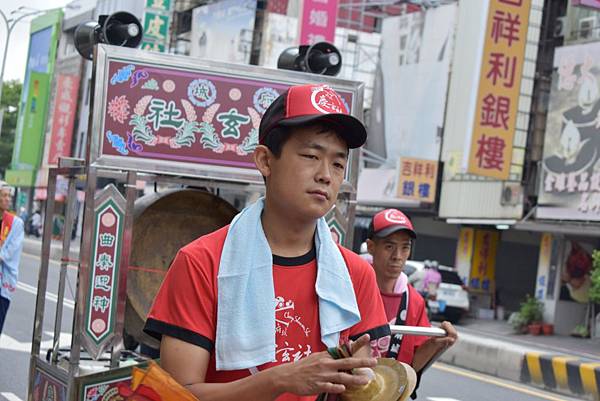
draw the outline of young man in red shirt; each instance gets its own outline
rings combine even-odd
[[[412,285],[408,284],[408,279],[403,271],[407,260],[410,256],[413,242],[417,238],[411,221],[400,211],[396,209],[387,209],[376,214],[370,224],[367,242],[368,252],[373,256],[373,264],[386,313],[387,318],[390,324],[400,325],[430,327],[424,299]],[[409,364],[413,367],[419,376],[421,371],[439,351],[454,344],[457,339],[457,332],[450,322],[443,322],[441,326],[448,334],[444,337],[428,337],[408,335],[404,336],[397,334],[392,336],[387,356]]]
[[[334,244],[323,217],[333,206],[344,178],[349,149],[362,146],[366,139],[366,130],[360,121],[350,115],[336,91],[324,85],[302,85],[292,87],[276,99],[263,116],[259,132],[259,144],[254,153],[254,160],[266,183],[266,197],[242,211],[230,225],[198,239],[180,250],[168,272],[148,317],[145,331],[161,340],[161,363],[163,368],[201,400],[270,400],[303,401],[314,400],[319,393],[342,393],[347,387],[367,384],[367,377],[346,373],[352,369],[371,367],[376,364],[370,343],[391,335],[372,268],[356,254]],[[334,360],[325,349],[350,340],[354,357]]]

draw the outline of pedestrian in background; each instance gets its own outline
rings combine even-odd
[[[10,304],[11,294],[15,291],[18,277],[18,271],[24,235],[24,223],[19,217],[9,212],[12,195],[12,188],[8,186],[5,182],[0,181],[0,285],[0,333],[1,335],[6,315]]]
[[[42,222],[41,213],[37,210],[36,209],[31,218],[31,227],[30,234],[32,234],[37,238],[39,238],[41,234]]]
[[[373,266],[383,302],[387,318],[390,324],[412,326],[430,327],[424,299],[414,287],[408,283],[408,278],[403,271],[406,263],[411,253],[413,241],[417,238],[412,223],[402,212],[396,209],[387,209],[376,214],[370,224],[367,242],[368,251],[373,257]],[[457,339],[457,332],[451,323],[444,321],[440,327],[446,331],[446,337],[434,337],[430,338],[421,336],[394,334],[391,339],[387,356],[411,365],[417,373],[419,382],[423,370],[429,363],[441,350],[454,344]],[[416,399],[416,392],[411,397]]]

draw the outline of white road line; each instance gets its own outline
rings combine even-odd
[[[11,392],[0,392],[0,395],[4,397],[6,400],[11,401],[23,401],[22,399],[15,394]]]
[[[461,401],[453,398],[435,397],[428,397],[427,400],[432,401]]]
[[[22,352],[31,353],[32,342],[23,342],[19,341],[12,337],[8,335],[3,333],[0,337],[0,349],[8,350],[18,352]],[[61,333],[60,338],[60,346],[70,346],[71,342],[71,333]],[[45,352],[45,350],[49,349],[53,346],[53,342],[50,338],[49,340],[45,340],[40,343],[40,349]]]
[[[24,291],[32,294],[37,296],[37,288],[25,283],[19,281],[17,284],[17,288]],[[74,301],[66,298],[64,298],[63,303],[66,308],[74,309],[75,304]],[[57,295],[53,293],[46,291],[46,299],[56,303],[58,299]]]

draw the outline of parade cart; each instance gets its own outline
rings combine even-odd
[[[335,88],[353,115],[362,120],[363,84],[325,76],[222,63],[98,44],[95,51],[86,160],[62,158],[57,168],[50,168],[30,365],[28,401],[97,401],[122,400],[118,388],[129,380],[132,365],[143,363],[145,359],[124,347],[124,332],[127,341],[156,347],[141,331],[146,314],[177,249],[194,238],[228,224],[237,211],[263,193],[263,179],[253,165],[252,153],[257,143],[260,118],[273,100],[289,86],[304,83],[321,83]],[[67,182],[64,233],[71,233],[75,218],[78,188],[85,190],[83,229],[78,259],[70,260],[71,238],[64,234],[55,309],[46,305],[53,219],[59,175]],[[359,153],[355,149],[350,155],[346,178],[335,206],[327,216],[334,238],[351,248]],[[63,321],[68,268],[77,269],[73,321]],[[44,317],[54,318],[51,347],[42,348]],[[60,333],[65,323],[72,328],[70,344],[60,343]],[[170,189],[142,197],[143,189]]]
[[[324,76],[215,62],[98,44],[95,50],[93,85],[86,159],[61,158],[58,167],[50,169],[30,362],[28,401],[114,401],[126,399],[120,390],[129,385],[132,366],[143,366],[148,358],[133,351],[138,343],[151,349],[158,346],[141,333],[146,315],[172,259],[179,248],[199,236],[228,224],[237,211],[263,193],[263,179],[253,165],[252,153],[257,144],[260,119],[270,103],[290,85],[311,82],[332,86],[341,95],[350,113],[362,120],[363,84]],[[335,206],[326,217],[335,239],[351,248],[358,172],[358,150],[350,152],[347,174]],[[49,280],[52,225],[59,176],[67,182],[66,211],[55,309],[45,304]],[[71,233],[75,219],[78,187],[85,190],[83,228],[78,257],[71,260]],[[69,268],[77,271],[73,321],[64,321],[65,306],[72,302],[64,297]],[[43,346],[44,320],[53,317],[51,347]],[[61,344],[61,327],[72,326],[70,342]]]

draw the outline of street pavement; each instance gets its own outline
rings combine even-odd
[[[573,401],[577,399],[551,393],[526,385],[509,381],[440,363],[436,363],[427,371],[423,375],[419,390],[417,392],[417,401],[537,401],[541,400],[558,401]]]
[[[18,288],[14,295],[5,326],[4,332],[0,338],[0,401],[21,401],[26,399],[30,347],[34,316],[36,291],[40,261],[40,257],[29,253],[24,253],[22,258]],[[425,374],[418,395],[418,401],[464,401],[509,400],[538,401],[536,400],[570,401],[575,399],[546,392],[537,388],[458,368],[438,362]],[[47,314],[44,321],[42,351],[47,350],[51,345],[51,337],[54,321],[54,313],[60,264],[52,260],[49,266],[48,291],[46,297],[46,306]],[[66,286],[61,341],[61,347],[70,345],[74,293],[76,282],[76,271],[70,267],[67,271],[68,282]]]
[[[40,257],[23,253],[21,261],[18,286],[13,296],[0,341],[0,401],[17,401],[26,399],[29,364],[37,288],[39,266],[41,262]],[[44,352],[52,346],[52,337],[53,333],[60,264],[51,260],[49,267],[49,274],[46,298],[46,312],[43,326],[42,351]],[[70,346],[71,328],[74,307],[73,294],[76,284],[76,270],[69,268],[67,272],[68,281],[65,290],[65,306],[63,312],[63,321],[61,331],[61,347]]]

